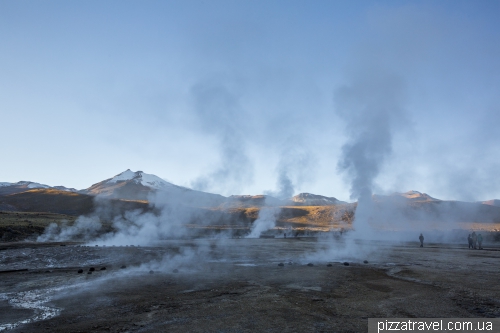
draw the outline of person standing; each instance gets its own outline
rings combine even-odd
[[[482,244],[483,238],[481,234],[478,234],[477,238],[478,246],[479,249],[482,249]]]
[[[421,233],[419,237],[420,243],[420,247],[424,247],[423,246],[424,237],[422,233]]]
[[[477,247],[477,236],[475,232],[475,231],[473,232],[471,238],[472,236],[473,248],[474,249],[478,248]]]
[[[472,248],[473,248],[473,243],[472,238],[470,233],[467,238],[468,240],[469,249]]]

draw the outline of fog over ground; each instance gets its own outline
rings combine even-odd
[[[273,193],[279,196],[309,192],[353,202],[366,190],[370,193],[417,190],[441,199],[480,200],[499,198],[500,134],[497,127],[500,119],[500,38],[500,2],[408,1],[307,2],[303,1],[127,1],[45,2],[1,1],[0,10],[0,113],[3,125],[0,134],[0,182],[27,180],[82,189],[129,168],[160,176],[176,184],[225,195]]]

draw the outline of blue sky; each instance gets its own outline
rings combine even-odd
[[[349,200],[358,169],[346,167],[346,154],[370,127],[371,143],[382,141],[380,155],[367,168],[370,188],[376,193],[416,190],[444,199],[482,200],[500,197],[500,181],[497,176],[500,165],[500,1],[74,1],[1,1],[0,6],[0,145],[3,157],[0,161],[0,181],[28,180],[83,189],[128,168],[158,175],[174,183],[226,195],[233,194],[283,193],[283,179],[287,179],[293,193],[308,192]],[[372,113],[372,107],[384,109],[383,113]],[[364,102],[363,112],[355,107]]]

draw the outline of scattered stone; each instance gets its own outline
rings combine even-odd
[[[311,267],[314,266],[312,263],[308,263],[307,266]]]
[[[95,271],[95,268],[94,267],[90,267],[89,270],[91,272]]]
[[[123,265],[119,268],[124,269],[126,268],[126,265]]]
[[[95,245],[95,247],[98,247],[98,245]]]
[[[363,263],[368,264],[368,261],[366,260],[364,260]]]
[[[92,271],[88,271],[87,275],[88,274],[92,274]]]
[[[288,265],[293,265],[293,263],[292,262],[288,262]]]
[[[46,270],[45,273],[50,273],[52,271]]]
[[[328,266],[326,267],[330,267],[334,266],[330,263],[326,265]]]
[[[101,270],[106,270],[106,267],[101,267],[100,270],[103,271]]]
[[[284,263],[279,263],[278,266],[284,266]]]
[[[154,274],[154,272],[155,271],[151,270],[150,269],[149,274]]]
[[[60,246],[67,246],[64,244],[60,244]]]
[[[174,269],[173,272],[174,273],[178,273],[178,269]]]
[[[343,265],[345,266],[349,266],[349,263],[348,262],[344,262]]]
[[[79,269],[78,271],[79,275],[81,273],[83,273],[83,269]]]

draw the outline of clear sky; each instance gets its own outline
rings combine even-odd
[[[0,0],[0,182],[27,180],[82,189],[128,169],[154,174],[174,183],[222,194],[296,193],[307,192],[349,200],[359,168],[363,169],[373,193],[417,190],[442,199],[484,200],[500,197],[500,1],[186,1],[42,1]],[[362,145],[373,158],[357,160],[349,155]]]

